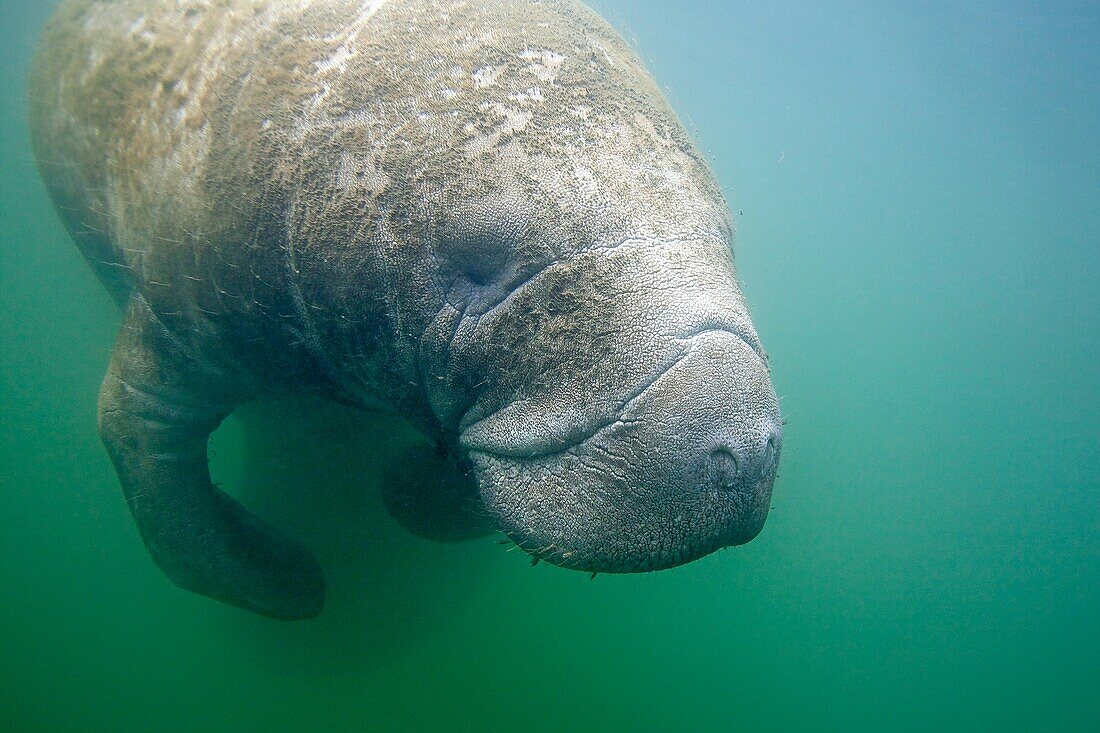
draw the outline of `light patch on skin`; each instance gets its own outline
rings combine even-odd
[[[559,53],[549,50],[542,50],[526,49],[520,54],[520,58],[534,62],[527,66],[526,70],[535,75],[539,80],[548,84],[553,84],[566,57]]]
[[[527,90],[509,95],[509,99],[524,105],[532,103],[542,103],[544,98],[540,87],[536,86]]]
[[[588,121],[591,113],[591,108],[584,105],[578,105],[580,106],[573,107],[569,109],[570,114],[584,121]]]
[[[82,84],[86,83],[87,79],[96,73],[103,60],[103,53],[98,47],[92,46],[89,51],[87,63],[82,73],[80,83]]]
[[[668,139],[660,135],[652,121],[640,112],[634,113],[634,122],[643,132],[647,134],[656,145],[666,146],[670,145]]]
[[[368,0],[362,8],[358,19],[351,24],[342,35],[344,40],[342,45],[353,45],[358,39],[360,34],[374,15],[385,5],[388,0]]]
[[[506,106],[496,102],[481,103],[480,108],[485,111],[491,111],[500,119],[490,133],[481,135],[467,143],[465,150],[468,155],[474,156],[492,149],[498,146],[502,140],[524,130],[533,117],[531,112]]]
[[[388,0],[369,0],[365,3],[364,12],[360,17],[364,21],[368,19],[378,11],[381,7],[385,5]]]
[[[334,70],[339,73],[344,73],[347,69],[347,61],[357,55],[358,51],[345,45],[339,45],[332,55],[314,62],[316,69],[322,73]]]
[[[594,49],[601,53],[608,65],[613,67],[617,65],[615,60],[603,45],[597,41],[593,40],[591,42]]]
[[[493,103],[489,106],[494,112],[502,118],[502,122],[497,129],[501,134],[510,135],[521,131],[525,128],[532,117],[532,113],[512,108],[497,103]]]
[[[574,170],[576,190],[582,200],[589,200],[599,192],[599,185],[591,169],[587,166],[580,163],[574,163]]]
[[[478,69],[472,73],[472,78],[474,82],[475,88],[481,89],[495,85],[503,70],[502,68],[489,65]]]

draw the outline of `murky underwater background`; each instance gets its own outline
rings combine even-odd
[[[247,614],[173,588],[146,556],[95,431],[95,401],[119,315],[63,232],[33,168],[24,119],[25,79],[33,44],[51,4],[0,0],[0,483],[0,731],[474,730],[479,731],[1100,731],[1100,37],[1100,8],[1095,2],[600,2],[604,14],[632,37],[712,160],[738,221],[737,259],[789,422],[771,519],[758,540],[673,571],[641,576],[587,576],[529,562],[490,540],[448,547],[411,538],[385,515],[376,491],[386,454],[411,437],[391,422],[295,398],[251,405],[214,436],[214,479],[312,547],[329,575],[328,607],[314,622],[287,624]]]

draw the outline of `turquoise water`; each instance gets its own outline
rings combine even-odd
[[[447,547],[410,538],[382,512],[376,489],[385,454],[410,437],[394,424],[297,399],[254,404],[230,420],[213,438],[214,479],[312,547],[329,574],[329,607],[316,621],[290,624],[259,618],[174,589],[146,557],[94,428],[96,393],[120,316],[62,231],[34,171],[24,121],[24,82],[35,36],[50,7],[0,0],[0,629],[0,731],[512,730],[517,731],[1088,731],[1100,729],[1100,197],[1100,12],[1095,3],[699,2],[689,4],[606,0],[599,6],[637,45],[715,165],[738,221],[737,259],[789,422],[771,518],[758,540],[672,571],[643,576],[588,576],[528,562],[491,540]]]

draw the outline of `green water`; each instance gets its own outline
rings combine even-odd
[[[383,513],[376,489],[384,455],[409,437],[390,423],[295,399],[254,405],[229,421],[214,438],[214,479],[312,547],[329,574],[329,606],[316,621],[291,624],[256,617],[177,590],[160,575],[144,553],[94,429],[96,394],[119,316],[61,229],[32,166],[24,120],[24,81],[35,36],[50,7],[0,0],[0,407],[0,731],[102,731],[491,730],[500,731],[1100,731],[1100,30],[1096,3],[802,2],[602,2],[601,9],[636,42],[712,160],[738,218],[738,262],[789,422],[771,519],[758,540],[676,570],[644,576],[588,576],[539,565],[488,541],[443,547],[409,537]]]

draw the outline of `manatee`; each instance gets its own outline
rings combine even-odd
[[[256,516],[212,483],[206,459],[209,434],[239,405],[260,395],[299,392],[399,414],[427,438],[423,447],[393,458],[385,502],[408,529],[442,541],[500,531],[536,560],[588,572],[640,572],[672,567],[754,538],[765,523],[782,440],[782,423],[767,360],[742,295],[733,259],[731,215],[713,173],[653,79],[627,43],[593,11],[573,0],[65,0],[43,32],[30,84],[30,121],[36,160],[57,211],[80,250],[124,312],[98,400],[98,428],[151,558],[177,586],[275,618],[309,618],[322,609],[326,582],[308,549]]]

